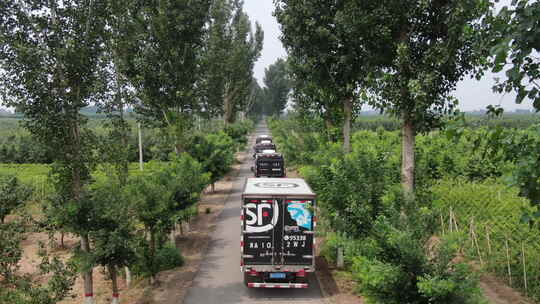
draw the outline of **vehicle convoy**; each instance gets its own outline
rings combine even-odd
[[[255,145],[253,149],[254,151],[253,158],[255,158],[258,153],[262,153],[265,150],[271,150],[276,151],[276,145],[270,142],[260,142],[262,143],[255,144]]]
[[[256,137],[255,143],[258,144],[264,141],[266,141],[272,143],[273,141],[272,142],[272,137],[269,135],[267,135],[263,134],[265,135],[260,135]]]
[[[278,153],[273,150],[265,150],[260,153],[257,153],[255,157],[254,166],[252,167],[255,177],[286,177],[286,171],[284,161],[282,154]]]
[[[314,229],[316,225],[314,210],[316,196],[309,186],[303,179],[295,178],[273,179],[269,178],[247,178],[242,196],[241,221],[241,259],[240,263],[245,285],[250,288],[308,288],[308,273],[315,271],[314,252]]]

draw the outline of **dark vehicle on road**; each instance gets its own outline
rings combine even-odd
[[[261,153],[256,154],[255,158],[254,165],[252,169],[256,177],[285,177],[286,175],[284,160],[283,155],[272,150],[265,150]]]
[[[266,141],[272,143],[273,141],[272,142],[272,137],[268,135],[260,135],[256,137],[255,143],[258,144],[264,141]]]
[[[276,145],[272,143],[258,143],[260,144],[256,144],[253,149],[254,151],[253,158],[255,158],[257,154],[261,153],[266,150],[278,151],[276,149]]]
[[[276,179],[264,178],[248,178],[246,182],[242,196],[241,221],[241,270],[244,275],[244,282],[247,287],[254,288],[308,288],[308,274],[315,271],[314,254],[314,231],[316,224],[316,218],[314,212],[316,195],[303,179],[293,178]]]

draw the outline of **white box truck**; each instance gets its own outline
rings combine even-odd
[[[241,259],[240,263],[245,285],[251,288],[308,288],[308,273],[315,271],[314,247],[315,239],[314,231],[316,224],[316,217],[314,213],[316,196],[309,186],[303,179],[293,178],[247,178],[242,196],[241,211]]]

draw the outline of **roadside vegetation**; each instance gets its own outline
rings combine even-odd
[[[388,303],[399,303],[408,295],[407,303],[428,303],[434,299],[439,303],[479,303],[481,295],[478,285],[478,269],[495,274],[511,286],[538,300],[540,296],[538,284],[540,277],[536,266],[539,262],[538,224],[533,219],[537,213],[536,156],[538,137],[538,124],[525,129],[478,127],[472,128],[462,121],[451,121],[444,128],[417,136],[416,161],[416,194],[413,201],[404,200],[400,187],[400,174],[401,152],[399,131],[385,131],[382,123],[376,131],[360,130],[353,133],[351,153],[344,154],[339,142],[329,142],[327,132],[318,119],[313,118],[313,124],[305,124],[300,116],[291,115],[288,119],[270,119],[269,123],[272,133],[291,166],[295,167],[316,191],[326,240],[322,252],[329,262],[337,263],[338,251],[343,252],[344,266],[358,282],[358,291],[368,298]]]
[[[451,95],[459,81],[468,78],[481,78],[485,71],[505,72],[507,79],[498,82],[493,91],[517,93],[516,103],[531,102],[536,110],[540,110],[538,79],[538,45],[529,38],[539,34],[540,2],[521,0],[499,10],[493,1],[346,1],[340,2],[277,0],[275,15],[281,26],[283,43],[287,51],[292,89],[293,109],[286,119],[269,119],[269,125],[290,166],[295,165],[317,193],[323,222],[328,230],[323,254],[332,262],[344,260],[344,265],[358,282],[358,290],[369,303],[485,303],[480,287],[478,267],[497,273],[511,285],[538,300],[537,253],[538,213],[538,126],[536,121],[524,123],[502,117],[503,108],[491,105],[486,108],[487,118],[473,119],[460,113],[457,100]],[[365,105],[383,114],[385,118],[367,119],[360,114]]]
[[[0,251],[0,302],[14,304],[54,304],[72,297],[72,301],[94,303],[96,294],[110,294],[113,303],[119,303],[119,278],[125,278],[125,282],[147,279],[153,287],[159,284],[158,272],[183,265],[182,253],[176,247],[176,238],[183,225],[198,214],[197,207],[202,191],[227,174],[233,164],[236,152],[244,148],[254,124],[252,119],[262,114],[252,106],[263,98],[253,76],[253,65],[261,53],[263,32],[257,24],[254,29],[240,2],[230,0],[182,1],[161,1],[159,6],[138,1],[47,1],[2,1],[0,8],[0,87],[3,91],[1,104],[17,112],[14,116],[3,112],[0,121]],[[25,239],[42,239],[39,268],[30,273],[23,245]],[[96,270],[105,271],[110,291],[96,290],[94,279]],[[72,290],[76,280],[82,281],[81,290]]]

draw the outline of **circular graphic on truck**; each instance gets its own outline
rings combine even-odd
[[[259,233],[268,231],[273,229],[277,223],[279,218],[279,208],[278,201],[274,199],[273,204],[268,201],[259,203],[257,204],[253,203],[249,203],[245,205],[246,218],[245,217],[246,229],[246,233]]]
[[[257,183],[253,184],[257,187],[262,188],[294,188],[299,187],[299,185],[295,183],[285,182],[259,182],[261,183]]]

